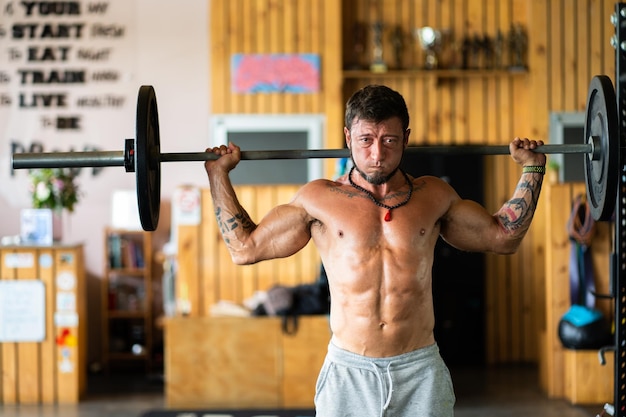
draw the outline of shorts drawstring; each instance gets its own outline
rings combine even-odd
[[[381,417],[382,417],[384,413],[387,409],[391,401],[393,390],[393,380],[390,372],[390,368],[393,362],[390,362],[386,368],[386,372],[389,383],[389,387],[387,397],[387,399],[385,400],[383,379],[379,372],[379,368],[377,367],[375,363],[370,363],[374,369],[379,382],[380,391],[381,399],[381,403],[383,404],[381,412]]]
[[[389,382],[389,391],[387,400],[383,406],[383,410],[387,409],[390,403],[392,397],[393,389],[393,380],[391,376],[390,369],[390,368],[392,364],[391,361],[388,365],[386,370]]]

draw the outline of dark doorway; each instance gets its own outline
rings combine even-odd
[[[433,269],[433,293],[436,324],[435,329],[435,336],[443,358],[450,366],[471,366],[484,364],[485,351],[484,287],[485,259],[484,254],[463,252],[452,247],[440,238],[436,246]],[[463,199],[471,199],[483,205],[484,199],[483,174],[483,157],[478,155],[463,156],[459,155],[431,155],[405,154],[402,168],[412,176],[431,175],[440,177],[450,184]]]

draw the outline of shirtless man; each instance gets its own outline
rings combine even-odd
[[[318,417],[419,416],[452,417],[455,398],[449,371],[440,356],[433,332],[435,324],[432,295],[432,270],[435,244],[440,236],[453,246],[465,251],[489,251],[502,254],[514,253],[528,229],[538,201],[546,159],[545,155],[531,150],[541,146],[543,142],[517,138],[510,143],[510,152],[514,161],[525,167],[513,197],[493,216],[475,202],[461,199],[451,186],[439,178],[428,176],[412,178],[398,168],[409,139],[409,117],[405,102],[400,94],[384,86],[368,86],[356,92],[347,103],[344,133],[354,166],[350,172],[335,181],[315,180],[303,186],[290,203],[274,208],[256,225],[238,201],[227,174],[240,162],[240,149],[234,144],[208,149],[221,157],[205,163],[218,222],[225,242],[235,264],[250,264],[269,259],[287,257],[302,249],[313,238],[328,276],[331,295],[330,323],[333,335],[316,387],[315,405]]]

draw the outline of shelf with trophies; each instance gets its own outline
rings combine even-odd
[[[355,23],[352,32],[352,47],[350,59],[344,66],[343,75],[345,79],[381,78],[435,77],[439,80],[476,77],[483,78],[498,76],[515,76],[527,74],[528,70],[526,63],[527,51],[527,36],[523,27],[514,23],[506,35],[500,31],[492,35],[487,34],[457,37],[449,30],[441,30],[427,26],[414,29],[409,33],[401,27],[387,28],[384,23],[377,21],[370,25]],[[407,50],[407,43],[419,45],[411,50]],[[390,58],[385,59],[387,49],[391,51]]]

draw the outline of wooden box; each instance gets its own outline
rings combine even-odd
[[[572,404],[583,405],[589,405],[609,403],[614,403],[614,352],[606,352],[606,365],[600,365],[598,351],[592,350],[565,350],[565,370],[564,374],[565,384],[565,396]]]
[[[282,334],[281,319],[273,317],[256,318],[222,317],[186,317],[167,319],[165,325],[165,390],[167,407],[176,408],[302,408],[313,407],[316,379],[324,360],[330,338],[329,322],[327,316],[309,316],[300,318],[298,332],[294,335]]]

